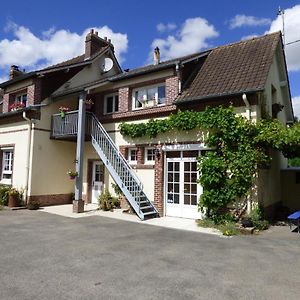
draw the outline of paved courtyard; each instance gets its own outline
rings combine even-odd
[[[260,236],[242,236],[227,238],[214,235],[170,229],[129,222],[98,216],[86,218],[73,219],[37,211],[8,211],[0,211],[0,299],[148,299],[297,299],[300,295],[300,235],[289,232],[288,227],[275,227]]]

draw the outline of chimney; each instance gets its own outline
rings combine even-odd
[[[158,65],[160,62],[160,51],[158,47],[157,46],[154,50],[154,65]]]
[[[87,34],[85,42],[85,59],[89,59],[91,57],[102,48],[108,46],[109,44],[106,37],[103,39],[98,36],[98,31],[94,32],[94,29],[91,29],[89,33]]]
[[[12,65],[10,68],[9,77],[10,79],[14,79],[15,77],[19,76],[24,73],[24,71],[23,73],[20,69],[19,71],[19,67],[15,65]]]

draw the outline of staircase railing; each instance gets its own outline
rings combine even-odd
[[[158,212],[154,206],[144,193],[143,189],[143,185],[127,161],[118,149],[110,136],[94,114],[90,112],[86,112],[86,135],[91,136],[93,146],[112,176],[135,211],[142,220],[147,216],[154,216],[158,215]],[[65,136],[73,136],[77,134],[78,111],[73,111],[65,114],[65,118],[61,118],[60,114],[53,115],[52,120],[52,131],[51,136],[55,138],[61,138]]]

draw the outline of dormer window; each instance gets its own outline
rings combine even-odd
[[[155,86],[151,86],[133,90],[133,110],[156,106],[159,105],[164,105],[165,103],[165,85],[157,85]]]
[[[27,105],[27,94],[25,93],[21,93],[23,94],[17,94],[15,98],[15,103],[18,104],[22,104],[25,108]]]

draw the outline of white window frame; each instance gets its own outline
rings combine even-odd
[[[129,164],[137,164],[137,158],[138,160],[137,154],[138,156],[137,150],[138,152],[138,148],[128,148],[128,160]],[[136,151],[136,160],[131,160],[131,153],[132,151]]]
[[[148,107],[159,106],[164,106],[166,103],[166,87],[165,83],[161,83],[161,84],[146,86],[140,88],[136,88],[132,90],[132,110],[138,110],[143,109]],[[143,98],[142,107],[135,107],[136,98],[135,96],[136,92],[140,92],[138,91],[146,91],[146,92],[143,96]],[[164,103],[158,104],[158,88],[163,86],[165,89],[165,99]],[[155,95],[155,99],[146,99],[147,95],[147,90],[153,89],[155,88],[156,90]],[[153,101],[153,105],[148,105],[147,101]]]
[[[2,160],[1,180],[1,183],[7,184],[11,184],[12,182],[13,169],[14,153],[14,148],[1,148],[2,156],[1,158]],[[6,153],[8,152],[10,153],[9,162],[9,170],[4,170],[5,166],[5,153]],[[10,175],[10,178],[3,178],[3,175]]]
[[[119,106],[117,111],[116,109],[115,111],[115,107],[116,97],[118,97],[118,102],[119,100],[119,94],[117,93],[110,93],[112,94],[105,95],[104,100],[104,114],[107,115],[112,114],[119,111]],[[107,112],[107,104],[108,98],[109,98],[112,97],[113,99],[113,111],[111,112]]]
[[[145,150],[145,156],[144,158],[145,164],[155,164],[155,147],[146,147]],[[154,159],[152,160],[148,160],[148,150],[152,150],[154,151],[153,156],[154,154]]]
[[[15,95],[15,101],[16,105],[18,103],[23,103],[24,105],[23,97],[26,96],[25,107],[27,107],[28,103],[27,92],[22,92],[24,93],[19,93]],[[20,100],[17,99],[20,97]]]

